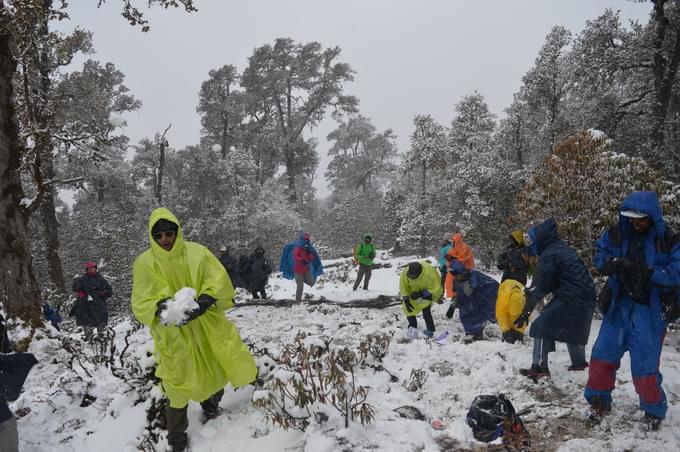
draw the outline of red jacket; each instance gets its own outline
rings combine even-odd
[[[294,267],[294,273],[305,273],[309,271],[310,267],[309,263],[314,259],[314,254],[307,249],[301,246],[300,246],[293,249]]]

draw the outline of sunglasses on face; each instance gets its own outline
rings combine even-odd
[[[171,239],[175,237],[176,232],[172,230],[168,230],[170,231],[164,231],[155,233],[151,236],[157,241],[161,240],[164,236],[168,238],[169,239]]]

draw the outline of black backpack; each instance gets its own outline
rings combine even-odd
[[[531,445],[529,435],[520,417],[516,412],[512,404],[504,394],[496,395],[480,395],[474,399],[466,416],[466,422],[472,428],[474,438],[483,442],[491,442],[502,436],[503,443],[507,450],[527,450]]]

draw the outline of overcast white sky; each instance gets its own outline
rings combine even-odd
[[[112,0],[98,9],[96,0],[79,0],[69,3],[70,24],[93,31],[96,54],[88,57],[114,63],[126,76],[125,84],[144,105],[139,112],[128,115],[125,131],[133,143],[162,131],[172,122],[168,137],[171,146],[177,149],[199,142],[200,120],[196,110],[198,90],[210,71],[229,63],[243,70],[253,49],[281,37],[290,37],[299,42],[319,41],[323,47],[339,46],[342,50],[341,60],[350,64],[357,73],[345,91],[360,98],[360,110],[381,131],[391,127],[397,135],[400,152],[407,151],[414,115],[429,114],[446,126],[453,119],[455,102],[477,89],[484,95],[492,111],[500,116],[520,86],[522,76],[531,68],[546,35],[553,25],[563,25],[576,34],[584,27],[586,20],[593,19],[609,8],[622,11],[622,18],[646,22],[652,4],[621,0],[334,0],[195,0],[199,12],[188,14],[175,10],[153,9],[147,13],[153,29],[147,34],[129,26],[119,14],[122,1]],[[330,119],[307,135],[318,136],[322,158],[315,185],[321,197],[328,193],[322,176],[327,162],[325,137],[336,125]],[[143,7],[147,0],[136,0]]]

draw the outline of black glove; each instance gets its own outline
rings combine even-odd
[[[528,322],[529,317],[531,313],[531,312],[527,311],[523,311],[520,315],[515,321],[514,324],[517,328],[521,328],[525,326]]]
[[[402,302],[403,302],[406,309],[409,313],[413,311],[414,309],[412,305],[408,296],[403,296],[402,298]]]
[[[428,300],[432,300],[432,294],[426,289],[424,289],[421,293],[421,298],[424,299]]]
[[[660,295],[661,306],[664,319],[669,324],[677,320],[680,316],[680,306],[678,303],[678,298],[676,293],[672,292],[665,292]]]
[[[610,258],[605,261],[602,272],[604,275],[621,277],[629,273],[630,269],[636,265],[632,259],[625,257],[617,257],[615,258]]]
[[[612,295],[611,287],[606,282],[597,298],[598,307],[600,311],[603,316],[607,313],[611,303]]]
[[[160,318],[161,312],[168,308],[167,307],[167,306],[169,298],[165,298],[157,302],[156,306],[157,306],[155,315]]]
[[[216,299],[209,295],[205,294],[201,294],[197,301],[198,307],[190,311],[186,312],[187,316],[186,321],[180,325],[181,326],[197,318],[201,315],[205,313],[208,309],[216,303]]]
[[[309,264],[309,261],[302,259],[304,260],[299,261],[301,262],[301,265],[306,266]]]
[[[369,253],[368,257],[371,259],[375,258],[376,254],[376,253],[372,251],[372,252]]]
[[[502,341],[504,342],[511,343],[511,344],[516,342],[517,341],[521,341],[523,338],[523,334],[516,330],[512,329],[513,330],[509,330],[502,333]]]
[[[452,300],[450,305],[446,312],[445,316],[448,320],[452,318],[455,311],[459,306],[458,300],[455,296]]]
[[[423,298],[423,292],[419,291],[414,291],[410,294],[410,298],[415,300],[416,299]]]

